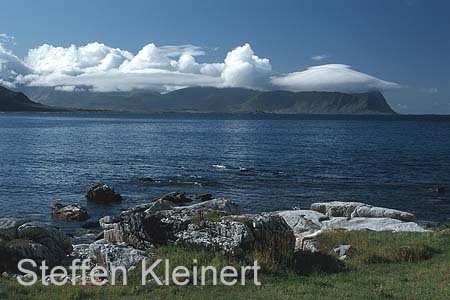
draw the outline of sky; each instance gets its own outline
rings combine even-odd
[[[393,109],[400,113],[423,114],[450,114],[450,1],[403,0],[277,1],[230,0],[224,1],[199,0],[181,1],[125,1],[81,0],[74,2],[46,0],[36,1],[0,1],[0,84],[14,89],[23,86],[50,86],[67,91],[86,89],[101,91],[148,89],[164,92],[188,86],[244,87],[265,90],[286,90],[295,91],[314,90],[347,92],[382,91]]]

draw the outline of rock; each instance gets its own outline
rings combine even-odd
[[[322,228],[322,221],[330,219],[327,216],[319,212],[311,210],[287,210],[277,212],[278,215],[281,216],[292,229],[294,233],[296,240],[295,249],[300,249],[306,251],[310,251],[314,252],[316,250],[313,244],[305,241],[310,238],[305,238],[318,231]],[[306,249],[307,245],[310,249]]]
[[[378,207],[374,207],[370,205],[362,205],[357,207],[356,207],[352,214],[351,213],[351,218],[357,217],[380,218],[387,218],[396,219],[407,222],[412,222],[416,220],[415,216],[413,214],[406,212],[393,209]]]
[[[450,190],[449,189],[448,187],[435,187],[430,190],[434,193],[446,193]]]
[[[174,242],[177,240],[177,233],[186,230],[188,226],[194,218],[204,215],[224,216],[238,213],[240,210],[238,205],[224,199],[216,199],[192,205],[176,207],[168,204],[169,202],[161,199],[158,201],[144,205],[140,205],[129,209],[121,213],[118,219],[113,219],[117,222],[105,222],[103,218],[99,221],[104,229],[105,240],[109,243],[119,243],[124,242],[139,249],[147,249],[152,246]]]
[[[204,201],[208,201],[213,199],[211,194],[207,193],[205,194],[198,194],[193,197],[195,200]]]
[[[162,200],[171,202],[175,204],[180,204],[192,202],[193,200],[187,197],[183,194],[181,194],[177,192],[171,192],[173,193],[169,193],[161,197],[159,200]]]
[[[124,245],[100,244],[91,244],[89,247],[89,257],[91,261],[97,264],[105,267],[109,269],[112,267],[124,266],[127,270],[133,266],[139,264],[142,260],[150,258],[152,256],[150,254],[144,251],[138,250],[128,246]]]
[[[217,198],[219,199],[214,199],[200,203],[195,204],[188,206],[183,207],[182,209],[189,210],[197,212],[202,211],[212,211],[221,212],[222,214],[229,215],[240,214],[241,212],[239,205],[228,200],[221,198]]]
[[[322,229],[325,230],[340,230],[338,229],[353,231],[363,230],[380,231],[403,232],[424,232],[427,231],[416,223],[412,222],[404,222],[396,219],[386,218],[367,218],[357,217],[349,219],[344,217],[336,217],[331,219],[328,221],[324,221]]]
[[[349,202],[334,201],[330,202],[315,203],[311,204],[311,210],[313,210],[324,214],[330,217],[350,217],[353,212],[357,207],[366,204],[359,202]]]
[[[110,216],[106,216],[99,219],[99,221],[100,227],[105,230],[108,229],[112,229],[114,225],[112,224],[119,222],[121,219],[118,217]]]
[[[401,220],[406,222],[410,222],[415,221],[415,216],[410,213],[388,208],[376,207],[366,204],[359,202],[349,202],[331,201],[333,202],[314,203],[310,206],[312,210],[320,212],[330,217],[347,217],[352,218],[356,217],[379,218],[391,218]]]
[[[52,212],[52,217],[55,218],[62,220],[69,221],[84,221],[88,219],[89,217],[88,213],[86,208],[81,206],[77,204],[63,205],[59,203],[56,203],[51,206]]]
[[[48,265],[53,266],[62,262],[68,254],[72,253],[72,247],[70,239],[62,232],[43,223],[17,219],[13,218],[1,218],[0,222],[3,231],[0,240],[0,271],[6,271],[10,270],[15,271],[18,262],[22,259],[27,258],[35,260],[38,264],[42,261],[46,261]]]
[[[280,255],[286,255],[294,248],[295,240],[292,230],[283,218],[273,213],[265,213],[258,215],[250,215],[228,216],[223,217],[218,221],[203,221],[197,224],[190,224],[186,230],[177,233],[177,243],[187,246],[195,246],[208,251],[217,251],[229,255],[236,256],[253,249],[257,249],[261,251],[269,251],[274,250],[281,251]]]
[[[47,248],[59,258],[71,253],[72,251],[72,245],[70,240],[63,232],[58,230],[43,223],[39,222],[28,222],[18,227],[17,231],[19,239],[30,240],[46,246]]]
[[[73,250],[69,257],[72,259],[76,259],[77,258],[81,260],[90,258],[89,257],[89,250],[90,244],[76,244],[78,245],[73,245]]]
[[[319,230],[322,226],[322,221],[330,219],[322,213],[316,211],[310,210],[287,210],[285,211],[281,211],[275,212],[280,216],[281,216],[292,229],[295,235],[300,234],[306,232],[313,232]]]
[[[81,226],[81,228],[86,229],[93,229],[100,228],[100,225],[99,221],[90,221],[83,223]]]
[[[122,198],[120,194],[115,192],[112,188],[105,184],[100,183],[92,186],[87,189],[85,196],[86,198],[91,201],[103,203],[108,203],[113,202],[120,201]]]
[[[89,244],[95,241],[97,235],[93,233],[87,233],[82,235],[73,237],[72,240],[72,244]]]
[[[0,238],[3,238],[7,240],[14,239],[18,238],[17,229],[18,227],[23,224],[29,222],[28,220],[15,218],[0,218]]]
[[[336,255],[339,260],[345,260],[347,257],[352,247],[351,245],[339,245],[333,249],[333,253]]]
[[[157,181],[149,177],[142,177],[144,178],[139,178],[138,180],[143,183],[151,183]]]

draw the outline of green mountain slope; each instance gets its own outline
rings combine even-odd
[[[58,109],[49,107],[45,105],[31,101],[26,95],[20,92],[15,92],[1,86],[0,87],[0,111],[54,111]]]
[[[189,87],[164,94],[148,91],[118,92],[103,93],[93,92],[71,92],[57,91],[52,88],[28,88],[27,94],[35,101],[48,105],[71,108],[94,109],[102,109],[122,111],[173,112],[227,113],[253,113],[258,112],[284,114],[395,114],[380,92],[372,92],[353,94],[334,92],[301,92],[295,93],[287,91],[273,91],[265,92],[240,88]]]

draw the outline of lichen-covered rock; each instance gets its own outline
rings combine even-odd
[[[330,217],[350,217],[354,210],[359,206],[365,205],[364,203],[358,202],[348,202],[334,201],[327,202],[315,203],[311,204],[311,210],[317,211]]]
[[[103,266],[107,268],[123,266],[128,270],[129,268],[138,264],[143,260],[152,257],[148,252],[139,250],[122,244],[112,245],[114,244],[106,244],[94,243],[89,246],[89,257],[92,263]]]
[[[109,243],[126,243],[140,249],[146,249],[154,245],[164,244],[168,242],[173,242],[177,239],[176,233],[186,230],[192,219],[200,216],[204,214],[227,215],[234,214],[240,211],[238,206],[225,199],[214,199],[209,201],[187,206],[174,207],[170,202],[163,200],[156,201],[148,204],[136,206],[121,213],[118,219],[114,222],[101,220],[102,228],[104,228],[104,234],[105,240]]]
[[[197,224],[190,224],[186,230],[182,231],[177,234],[178,238],[176,242],[183,245],[191,246],[195,246],[208,251],[216,251],[235,256],[254,249],[279,249],[285,255],[294,248],[295,238],[292,230],[282,217],[275,214],[264,213],[259,215],[249,215],[229,216],[221,217],[219,221],[202,221]]]
[[[329,217],[347,217],[352,218],[356,217],[379,218],[388,218],[397,219],[402,221],[409,222],[415,221],[415,216],[410,213],[398,210],[387,208],[380,207],[376,207],[366,204],[359,202],[347,202],[334,201],[330,202],[315,203],[311,204],[311,209],[318,212],[325,214]]]
[[[362,205],[357,207],[356,207],[352,214],[351,213],[351,218],[359,217],[378,218],[387,218],[396,219],[407,222],[412,222],[416,220],[415,216],[410,213],[398,210],[387,208],[378,207],[374,207],[370,205]]]
[[[426,230],[416,223],[412,222],[404,222],[396,219],[386,218],[368,218],[356,217],[351,219],[343,217],[335,217],[337,218],[332,218],[328,221],[323,221],[323,230],[343,230],[356,231],[363,230],[380,231],[403,232],[425,232]]]
[[[88,213],[86,208],[80,205],[76,204],[63,205],[59,203],[56,203],[51,206],[52,212],[52,217],[55,218],[62,220],[69,221],[84,221],[88,219],[89,217]]]
[[[113,202],[120,201],[122,198],[120,194],[115,192],[114,189],[107,185],[102,183],[98,183],[88,188],[85,195],[86,198],[91,201],[103,203],[108,203]]]

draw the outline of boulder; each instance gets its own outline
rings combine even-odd
[[[105,184],[101,183],[92,186],[87,189],[85,196],[86,198],[91,201],[103,203],[108,203],[113,202],[120,201],[122,198],[120,194],[115,192],[111,187]]]
[[[181,194],[177,192],[171,192],[161,197],[160,200],[167,201],[171,202],[175,204],[180,204],[189,203],[193,201],[193,200],[187,197],[183,194]]]
[[[280,216],[281,216],[292,229],[296,235],[306,232],[313,232],[319,230],[322,226],[322,221],[330,219],[322,213],[316,211],[310,210],[287,210],[285,211],[279,211],[275,213]]]
[[[81,206],[82,205],[75,204],[63,205],[59,203],[56,203],[51,206],[52,212],[52,217],[55,218],[62,220],[69,221],[84,221],[88,219],[89,217],[88,213],[86,208]]]
[[[376,207],[366,204],[359,202],[349,202],[331,201],[333,202],[314,203],[311,205],[311,209],[318,212],[325,214],[329,217],[345,217],[352,218],[356,217],[379,218],[388,218],[397,219],[402,221],[409,222],[415,221],[415,216],[410,213],[398,210],[387,208],[380,207]]]
[[[70,239],[62,232],[43,223],[17,219],[13,218],[2,218],[0,221],[1,226],[0,249],[0,268],[2,271],[7,270],[15,270],[18,261],[27,258],[35,260],[38,263],[45,260],[49,266],[53,266],[59,264],[64,260],[66,256],[72,252],[72,247]]]
[[[286,255],[294,248],[295,242],[295,238],[292,230],[282,217],[273,213],[262,213],[264,214],[252,215],[224,216],[217,221],[202,221],[197,224],[189,224],[187,229],[176,234],[178,238],[176,243],[188,246],[194,246],[207,251],[217,251],[227,255],[236,256],[251,250],[266,251],[270,252],[275,249],[281,252],[280,255]]]
[[[277,212],[278,215],[281,216],[292,229],[296,239],[295,248],[296,249],[306,250],[306,247],[308,247],[310,251],[314,252],[315,250],[313,243],[305,242],[310,240],[309,237],[312,234],[319,231],[322,227],[322,221],[329,220],[329,217],[319,212],[311,210],[287,210]]]
[[[351,219],[344,217],[335,217],[323,222],[322,230],[346,230],[353,231],[364,230],[379,231],[402,232],[424,232],[427,231],[416,223],[412,222],[404,222],[396,219],[386,218],[368,218],[356,217]]]
[[[71,240],[61,231],[55,228],[40,222],[28,222],[18,227],[17,231],[19,239],[30,240],[46,246],[51,252],[55,254],[57,258],[62,258],[68,254],[72,252],[72,247]]]
[[[124,266],[127,270],[131,267],[139,264],[142,260],[150,258],[151,256],[148,252],[139,250],[122,244],[112,245],[114,244],[94,244],[89,245],[89,257],[92,262],[105,267],[109,270],[112,267]]]
[[[362,205],[355,208],[351,215],[351,218],[357,217],[380,218],[387,218],[396,219],[407,222],[412,222],[416,220],[415,216],[410,213],[398,210],[386,208],[378,207],[374,207],[370,205]]]
[[[99,221],[104,229],[105,240],[109,243],[120,243],[124,242],[139,249],[147,249],[155,245],[165,244],[169,242],[175,242],[177,239],[177,234],[182,231],[187,230],[188,226],[194,218],[199,218],[205,215],[224,216],[238,213],[240,210],[238,205],[224,199],[216,199],[192,205],[175,207],[169,204],[170,202],[160,199],[160,201],[134,207],[122,212],[118,218],[114,218],[108,217],[108,223],[103,218]]]
[[[317,211],[330,217],[351,217],[351,215],[356,208],[357,207],[366,204],[359,202],[348,202],[334,201],[327,202],[315,203],[311,204],[311,210]]]
[[[336,247],[335,247],[332,252],[340,260],[345,260],[347,257],[352,247],[351,245],[340,245]]]
[[[25,223],[29,222],[29,220],[14,218],[0,218],[0,238],[4,238],[6,240],[16,239],[18,237],[17,228]]]

